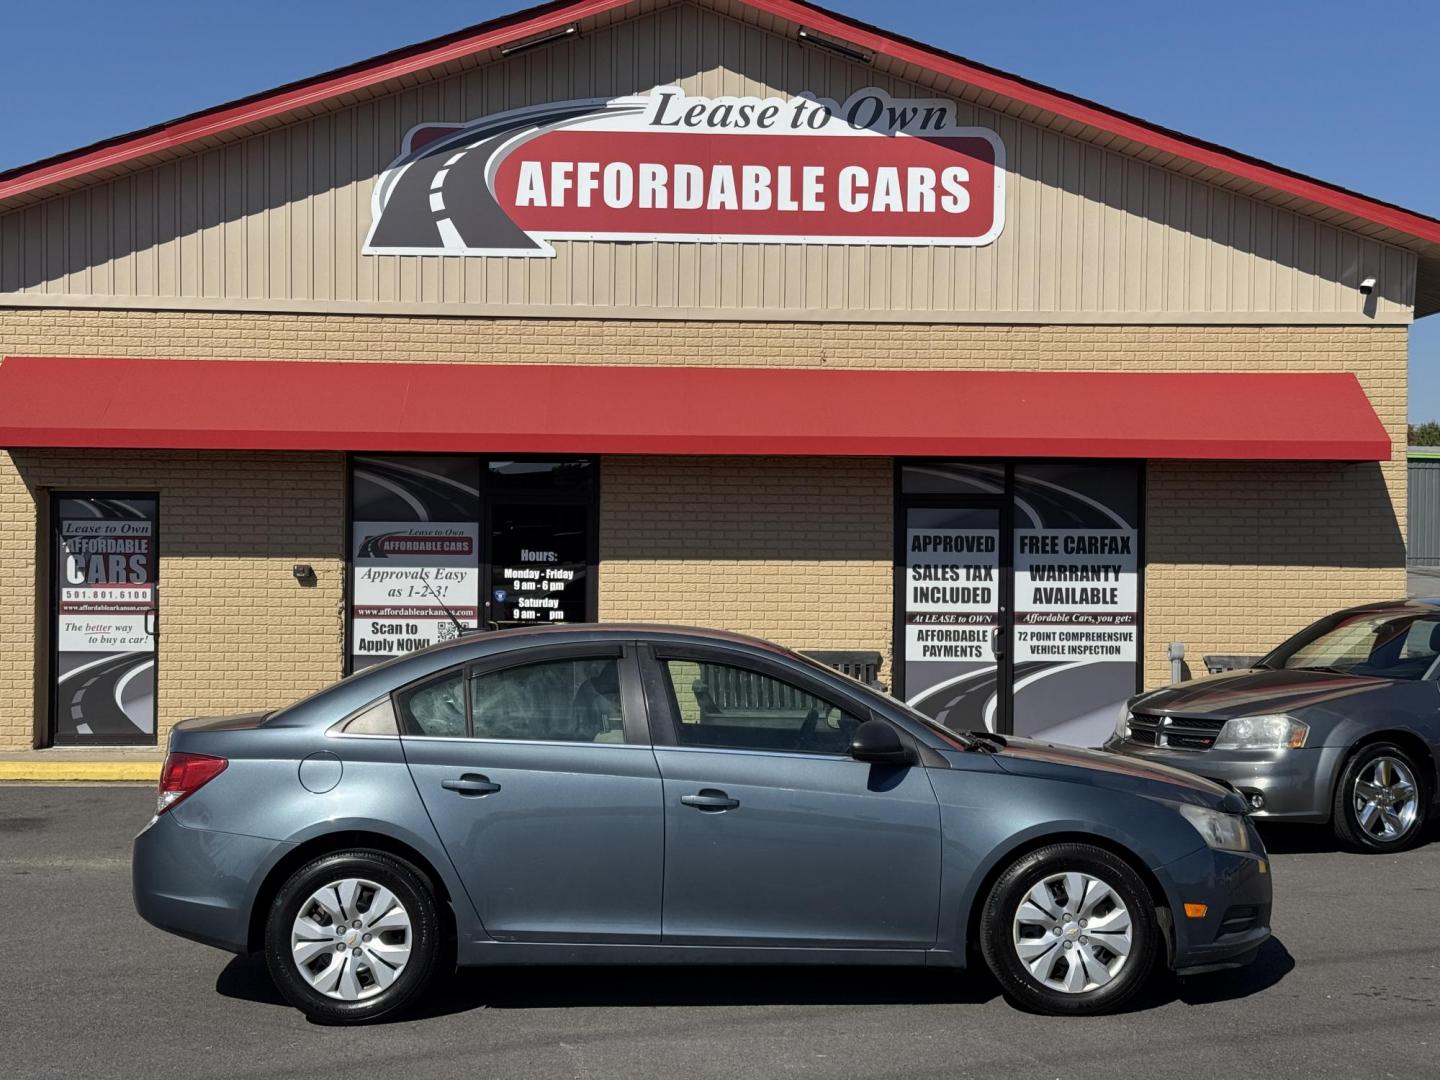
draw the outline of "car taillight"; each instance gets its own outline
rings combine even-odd
[[[157,793],[157,816],[174,806],[224,771],[228,763],[227,759],[206,755],[172,751],[166,756]]]

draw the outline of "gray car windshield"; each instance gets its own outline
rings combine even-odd
[[[1273,669],[1316,670],[1340,674],[1414,680],[1424,677],[1440,654],[1440,614],[1380,613],[1371,612],[1352,615],[1338,620],[1324,620],[1291,639],[1264,659],[1260,666]]]

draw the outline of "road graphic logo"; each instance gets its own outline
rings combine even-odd
[[[364,254],[551,257],[555,240],[751,242],[755,243],[968,246],[987,245],[999,235],[1004,221],[1005,168],[1003,143],[992,130],[957,125],[954,103],[941,99],[899,99],[870,87],[841,102],[804,95],[794,98],[690,97],[677,87],[662,87],[642,96],[561,102],[527,107],[460,124],[423,124],[406,133],[400,156],[377,178]]]

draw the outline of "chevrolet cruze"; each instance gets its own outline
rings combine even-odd
[[[272,713],[183,721],[172,734],[155,817],[134,841],[133,884],[138,912],[160,928],[235,952],[263,950],[275,984],[290,1002],[318,1021],[356,1023],[401,1009],[451,965],[722,963],[891,964],[961,968],[981,957],[1013,1001],[1040,1011],[1083,1014],[1122,1006],[1160,964],[1187,973],[1246,964],[1269,935],[1271,889],[1265,853],[1236,792],[1180,771],[1100,753],[939,728],[896,701],[781,647],[725,633],[666,627],[596,625],[516,630],[463,638],[371,667],[295,705]]]

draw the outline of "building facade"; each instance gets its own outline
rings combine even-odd
[[[1201,655],[1261,653],[1321,613],[1405,590],[1405,462],[1407,327],[1440,303],[1440,222],[1252,160],[790,0],[557,3],[0,176],[0,679],[0,749],[154,742],[186,715],[276,707],[365,665],[468,629],[601,619],[695,623],[757,634],[799,649],[878,653],[881,680],[942,722],[1096,744],[1127,694],[1168,679],[1171,641]]]

